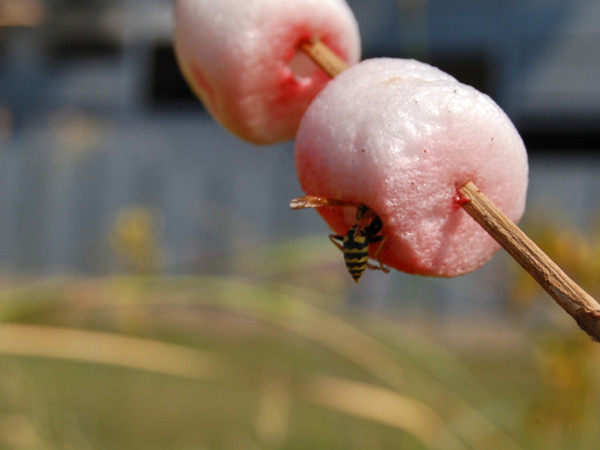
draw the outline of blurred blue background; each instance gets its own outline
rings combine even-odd
[[[241,142],[220,128],[205,112],[181,80],[171,49],[172,0],[0,0],[0,275],[10,276],[104,275],[135,271],[165,274],[229,273],[267,279],[265,265],[281,263],[282,247],[294,242],[317,256],[308,264],[332,272],[337,283],[348,283],[346,294],[350,303],[375,309],[394,307],[406,311],[434,308],[440,314],[470,310],[492,314],[504,309],[510,288],[507,280],[516,269],[502,252],[477,273],[449,281],[398,274],[367,273],[356,289],[344,270],[340,253],[327,240],[328,229],[313,211],[290,212],[287,201],[301,193],[294,175],[293,143],[260,148]],[[557,220],[557,226],[573,226],[585,233],[595,227],[600,209],[599,145],[600,126],[600,2],[592,0],[350,0],[362,33],[364,57],[385,56],[416,58],[438,66],[492,96],[504,108],[521,132],[530,153],[531,182],[524,226],[538,218]],[[297,267],[298,280],[306,279],[307,267]],[[257,255],[272,250],[274,259]]]

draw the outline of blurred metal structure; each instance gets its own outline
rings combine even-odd
[[[516,122],[540,122],[540,117],[556,121],[560,125],[582,126],[581,120],[590,121],[600,113],[600,86],[597,81],[600,70],[600,54],[596,43],[600,37],[600,4],[594,0],[483,0],[349,0],[360,24],[365,57],[377,56],[414,57],[431,62],[455,74],[459,79],[491,94]],[[69,106],[86,106],[111,109],[115,107],[145,107],[152,92],[154,78],[170,68],[156,66],[157,60],[170,47],[172,0],[90,0],[81,2],[66,0],[0,0],[0,26],[4,21],[1,15],[12,17],[15,26],[27,18],[35,28],[3,27],[0,42],[0,81],[2,101],[14,109]]]

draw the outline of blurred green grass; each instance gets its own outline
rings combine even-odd
[[[314,286],[229,276],[125,276],[91,279],[63,278],[4,284],[0,300],[0,448],[17,449],[347,449],[498,448],[592,449],[600,436],[598,348],[583,335],[525,331],[513,323],[491,322],[436,323],[432,317],[409,323],[356,312],[325,301],[327,293]]]

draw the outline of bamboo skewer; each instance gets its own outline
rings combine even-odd
[[[580,328],[595,340],[600,342],[600,304],[562,271],[558,265],[548,256],[515,224],[486,197],[471,181],[459,189],[459,203],[468,214],[519,263],[552,298],[576,321]],[[301,44],[301,49],[332,78],[349,66],[317,38]]]
[[[489,233],[535,280],[565,311],[575,319],[579,326],[595,340],[600,342],[600,304],[562,271],[559,266],[538,247],[526,234],[495,206],[471,181],[459,189],[459,193],[462,197],[460,203],[465,211]]]
[[[300,48],[323,70],[331,77],[333,78],[343,71],[347,69],[348,65],[340,58],[326,45],[319,39],[316,38],[310,41],[304,42],[300,44]]]

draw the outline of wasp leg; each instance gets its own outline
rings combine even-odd
[[[371,264],[366,265],[371,269],[374,270],[381,270],[385,273],[389,273],[389,269],[385,267],[381,261],[381,259],[377,258],[377,257],[383,248],[387,240],[387,236],[379,236],[370,240],[375,241],[380,241],[380,244],[375,252],[370,258],[375,259],[379,262],[379,266],[375,266]]]
[[[330,234],[329,237],[330,241],[341,251],[344,252],[343,246],[339,243],[335,241],[342,241],[343,243],[344,236]]]

